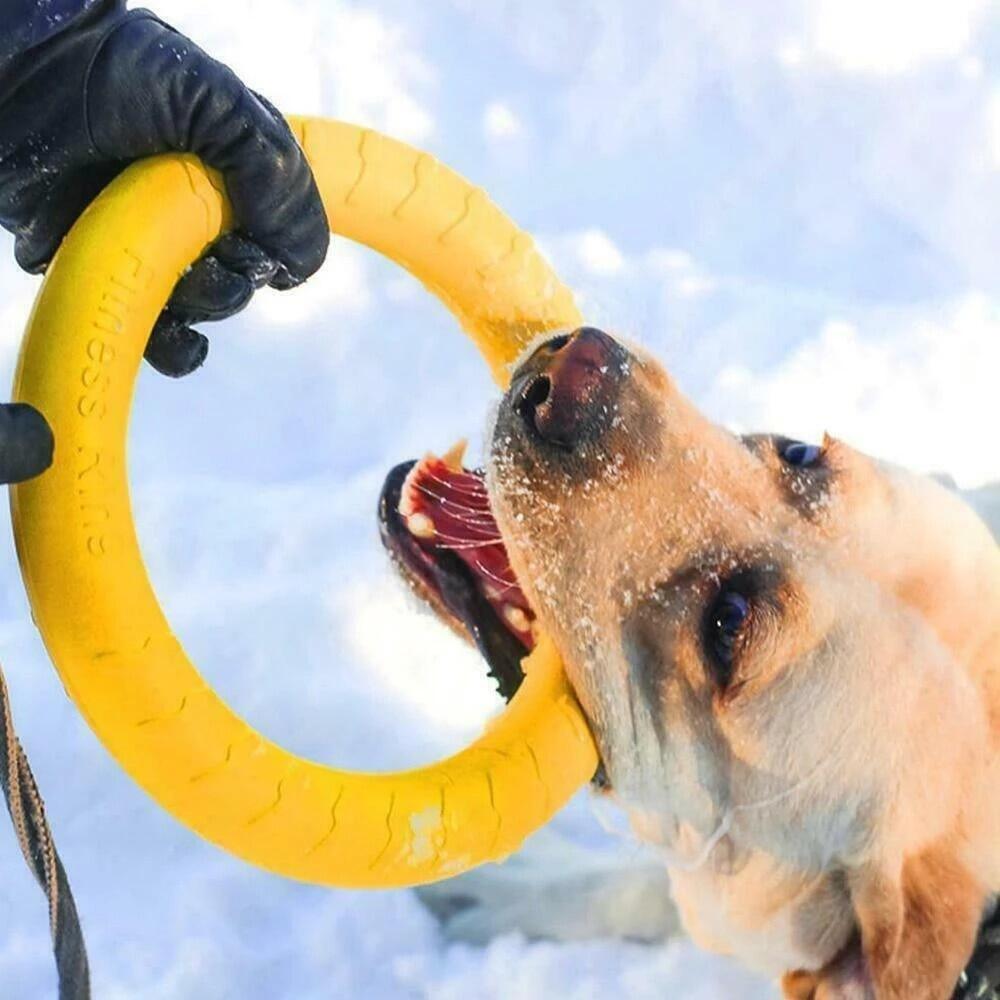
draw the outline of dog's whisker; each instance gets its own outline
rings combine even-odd
[[[461,503],[439,494],[429,489],[423,483],[417,483],[416,488],[430,498],[435,500],[443,505],[475,515],[481,516],[485,513],[482,507],[474,507]]]
[[[492,518],[460,515],[451,512],[447,512],[447,516],[453,520],[458,522],[472,530],[483,531],[487,531],[493,536],[498,537],[495,532],[496,526],[495,522]],[[397,513],[405,517],[407,514],[401,507],[397,506]]]
[[[491,571],[479,560],[475,560],[475,567],[477,571],[490,580],[500,585],[504,588],[502,594],[518,587],[516,580],[508,580],[496,575]]]
[[[501,536],[495,533],[478,538],[464,535],[458,536],[444,532],[438,531],[435,537],[444,541],[468,543],[473,545],[487,542],[492,543],[502,541]]]
[[[456,551],[490,547],[503,545],[502,539],[470,542],[465,541],[446,544],[437,544],[435,547],[440,549]]]
[[[496,538],[500,537],[496,529],[496,524],[491,521],[487,522],[482,520],[477,520],[473,518],[462,517],[449,513],[448,517],[472,531],[486,532],[492,538]]]
[[[475,484],[473,487],[465,487],[459,486],[453,481],[447,481],[442,479],[429,470],[422,473],[422,478],[427,478],[450,490],[467,496],[486,499],[488,498],[488,494],[485,488],[479,480],[471,477]]]
[[[448,512],[447,517],[451,520],[461,525],[463,529],[467,529],[471,532],[484,532],[492,538],[497,538],[501,537],[497,529],[496,522],[480,520],[474,518],[459,516]]]

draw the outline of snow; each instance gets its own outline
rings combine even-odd
[[[825,427],[886,457],[955,474],[966,487],[1000,480],[1000,453],[990,436],[1000,416],[996,391],[1000,175],[995,163],[998,77],[989,56],[1000,17],[963,2],[903,25],[897,0],[864,4],[885,14],[863,51],[847,49],[850,9],[831,23],[828,3],[775,4],[769,16],[752,5],[508,1],[504,4],[240,0],[163,0],[153,6],[286,109],[352,117],[422,144],[481,184],[542,242],[594,321],[646,343],[709,414],[734,424],[816,432]],[[200,668],[239,712],[294,751],[347,766],[402,767],[460,747],[498,706],[476,656],[399,592],[376,537],[373,507],[383,475],[396,462],[446,447],[483,426],[494,391],[483,365],[442,308],[395,268],[361,249],[337,245],[322,276],[290,294],[262,293],[247,314],[214,331],[207,368],[179,384],[142,374],[131,441],[133,497],[145,556],[168,615]],[[98,998],[516,997],[773,998],[775,988],[681,940],[660,947],[617,940],[538,942],[508,932],[483,947],[451,942],[412,892],[337,892],[287,882],[240,864],[179,827],[124,778],[69,703],[31,625],[7,528],[0,560],[0,650],[21,735],[36,771],[85,923]],[[43,901],[9,836],[0,832],[0,996],[51,996],[53,979]],[[624,839],[606,832],[583,795],[553,822],[553,832],[600,866],[648,863]],[[0,364],[7,375],[37,282],[15,272],[7,240],[0,247]]]

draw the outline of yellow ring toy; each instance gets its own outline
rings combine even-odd
[[[142,561],[130,509],[125,443],[134,384],[149,332],[180,274],[228,224],[228,208],[221,182],[192,157],[171,154],[132,166],[108,187],[73,227],[51,265],[29,320],[15,382],[13,398],[31,403],[47,415],[57,439],[55,465],[43,476],[12,490],[14,528],[22,571],[37,626],[72,699],[113,756],[156,801],[204,837],[247,861],[298,880],[345,887],[395,887],[433,881],[510,854],[592,776],[598,761],[593,741],[551,642],[543,639],[525,662],[526,680],[506,711],[466,750],[429,766],[398,773],[347,772],[301,758],[266,739],[230,710],[192,665],[163,615]],[[428,155],[369,130],[322,119],[297,119],[291,123],[315,173],[333,232],[366,244],[407,268],[447,305],[482,351],[500,384],[521,347],[537,332],[580,323],[572,298],[531,242],[484,194]]]

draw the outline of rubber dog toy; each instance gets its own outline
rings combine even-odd
[[[32,403],[49,418],[58,446],[51,471],[12,490],[12,508],[18,554],[35,621],[71,698],[113,757],[160,805],[208,840],[254,864],[299,880],[344,887],[396,887],[434,881],[511,853],[593,775],[599,758],[552,643],[543,638],[525,664],[526,680],[509,706],[470,747],[438,763],[399,773],[350,773],[295,756],[258,733],[225,704],[190,662],[158,604],[141,557],[127,492],[126,437],[134,385],[149,331],[180,274],[230,222],[222,182],[192,157],[172,155],[137,163],[113,182],[77,221],[48,270],[28,324],[15,381],[13,398]],[[292,126],[314,170],[333,232],[368,245],[406,268],[446,304],[481,350],[499,384],[523,345],[539,332],[581,322],[572,298],[525,235],[483,193],[428,155],[369,130],[322,119],[292,119]]]

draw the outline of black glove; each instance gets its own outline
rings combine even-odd
[[[100,190],[132,160],[170,150],[192,152],[222,173],[240,230],[219,239],[179,282],[150,339],[145,356],[160,372],[174,377],[190,373],[204,361],[208,341],[188,324],[227,317],[242,308],[261,284],[287,289],[308,278],[323,262],[330,237],[325,215],[309,166],[282,116],[267,102],[247,89],[234,73],[146,10],[125,11],[124,0],[104,0],[62,32],[0,67],[0,223],[16,235],[15,256],[21,267],[34,273],[44,270],[69,227]]]

